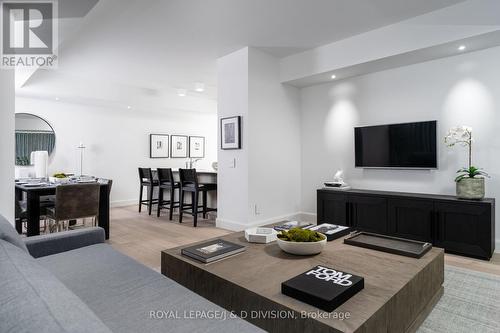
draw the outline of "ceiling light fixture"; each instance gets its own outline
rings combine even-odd
[[[187,94],[187,90],[185,89],[177,89],[177,95],[181,97],[185,97]]]
[[[194,85],[194,90],[197,92],[204,92],[205,88],[205,84],[201,82],[196,82]]]
[[[464,45],[460,45],[458,48],[459,51],[464,51],[466,48],[466,46]]]
[[[128,105],[127,108],[127,109],[131,110],[129,109],[132,109],[132,106]]]
[[[55,97],[55,100],[58,101],[61,99],[59,97]]]
[[[331,74],[331,79],[336,79],[336,75],[334,73],[332,76]]]

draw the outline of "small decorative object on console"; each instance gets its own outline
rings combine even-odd
[[[189,247],[182,249],[181,252],[182,254],[190,257],[204,263],[209,263],[241,252],[245,251],[245,247],[237,244],[220,239],[216,239],[211,241]]]
[[[336,225],[332,224],[324,223],[319,225],[306,227],[306,229],[314,231],[316,231],[323,234],[327,237],[327,241],[331,241],[333,240],[349,234],[351,230],[349,227]]]
[[[256,227],[258,228],[250,228],[245,230],[245,238],[248,242],[255,243],[260,243],[264,244],[272,242],[276,240],[278,232],[272,228]]]
[[[338,170],[335,174],[333,180],[334,181],[328,181],[324,183],[326,189],[344,190],[348,190],[352,188],[350,186],[344,182],[343,175],[343,170]]]
[[[461,168],[457,171],[458,175],[455,179],[456,185],[456,193],[458,198],[465,199],[483,199],[485,195],[485,177],[490,177],[487,173],[480,169],[472,165],[472,145],[473,141],[472,136],[472,128],[465,126],[460,126],[450,129],[444,140],[448,147],[452,147],[459,143],[463,147],[468,147],[468,167]]]
[[[283,294],[297,299],[326,311],[331,312],[349,299],[364,288],[364,278],[353,274],[322,266],[317,266],[308,271],[282,283],[281,288]]]

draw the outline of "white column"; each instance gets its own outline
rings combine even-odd
[[[12,223],[14,223],[14,169],[15,161],[14,136],[15,122],[14,118],[15,110],[15,93],[14,89],[15,85],[13,70],[0,70],[0,185],[0,214],[6,218]]]
[[[275,221],[279,221],[299,213],[300,201],[300,167],[301,163],[300,126],[300,104],[298,88],[280,84],[278,59],[257,49],[247,47],[219,59],[218,64],[218,118],[242,115],[242,150],[219,150],[218,199],[218,226],[235,230],[240,230],[251,226],[267,224]]]

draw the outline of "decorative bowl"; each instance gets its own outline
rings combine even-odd
[[[325,246],[327,242],[327,238],[323,234],[324,238],[322,240],[314,242],[301,242],[287,241],[277,238],[277,242],[279,247],[285,252],[296,255],[311,255],[318,254],[322,251]]]
[[[70,182],[70,178],[68,177],[63,178],[55,177],[52,176],[48,178],[50,183],[59,184],[65,184]]]

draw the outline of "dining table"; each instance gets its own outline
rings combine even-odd
[[[16,181],[15,188],[15,192],[16,200],[22,201],[24,193],[26,196],[27,232],[27,237],[35,236],[40,234],[40,226],[41,208],[40,210],[41,197],[46,196],[55,195],[58,184],[49,182],[31,183],[30,182],[26,183]],[[98,222],[98,226],[104,228],[106,239],[109,239],[110,234],[109,227],[110,192],[111,180],[99,178],[96,182],[100,185],[100,189]]]

